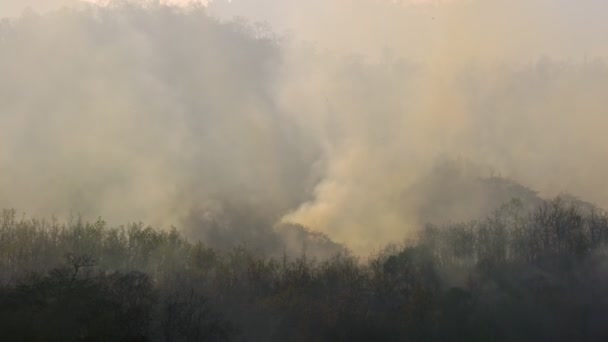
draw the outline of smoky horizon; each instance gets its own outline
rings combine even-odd
[[[608,23],[603,18],[608,6],[604,1],[413,1],[227,1],[208,2],[113,1],[94,4],[77,1],[4,1],[0,8],[0,147],[0,207],[38,217],[103,219],[114,224],[142,221],[158,227],[176,227],[188,236],[224,246],[233,241],[255,241],[263,245],[284,224],[297,224],[321,234],[361,256],[416,235],[425,224],[478,219],[514,197],[549,198],[565,193],[600,207],[608,207],[606,117],[608,80]],[[491,180],[498,177],[537,194],[502,189]]]

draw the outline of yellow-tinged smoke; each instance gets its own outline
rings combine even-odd
[[[45,15],[28,13],[0,24],[0,173],[0,205],[40,215],[75,213],[118,221],[141,220],[163,225],[189,223],[210,225],[217,229],[238,225],[233,234],[280,222],[298,222],[323,233],[363,254],[407,236],[433,215],[461,219],[478,212],[469,207],[484,207],[489,199],[465,187],[454,187],[427,177],[438,160],[453,158],[490,166],[496,173],[526,184],[547,196],[566,191],[608,207],[608,190],[604,184],[608,152],[608,95],[608,23],[604,18],[608,5],[604,0],[569,1],[565,0],[483,0],[422,2],[370,0],[215,0],[206,8],[177,9],[161,6],[122,5],[64,10]],[[208,13],[224,21],[234,16],[267,21],[271,35],[264,25],[244,25],[212,19]],[[445,206],[456,191],[462,199],[471,203]]]
[[[309,5],[307,15],[296,4],[284,5],[296,19],[295,31],[335,54],[358,53],[371,70],[363,70],[329,60],[306,66],[307,61],[297,60],[285,68],[284,103],[287,111],[293,108],[304,126],[314,125],[325,148],[325,176],[315,189],[314,198],[285,216],[283,220],[298,222],[321,230],[363,253],[400,238],[417,228],[430,217],[420,217],[418,210],[426,194],[405,191],[424,176],[439,157],[462,158],[493,167],[503,176],[511,177],[548,195],[569,191],[603,205],[608,205],[608,195],[602,175],[608,166],[603,160],[608,154],[608,141],[601,132],[608,126],[607,115],[608,102],[602,94],[608,89],[606,67],[600,59],[590,62],[590,57],[606,57],[608,26],[601,18],[608,5],[597,1],[585,1],[575,4],[564,1],[466,1],[420,6],[373,1],[332,1]],[[409,63],[414,64],[413,70],[404,71]],[[319,19],[311,14],[323,12]],[[442,192],[428,187],[424,191]]]

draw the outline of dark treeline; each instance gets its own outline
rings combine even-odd
[[[608,215],[598,210],[590,210],[558,198],[541,204],[530,211],[517,201],[510,202],[485,219],[468,223],[426,227],[415,241],[388,248],[365,261],[343,252],[327,259],[317,259],[304,253],[299,257],[268,257],[243,245],[228,251],[213,250],[200,242],[187,241],[175,230],[163,231],[137,224],[111,228],[102,220],[92,223],[74,220],[68,224],[16,217],[15,211],[4,210],[0,224],[0,273],[2,277],[0,296],[0,332],[3,340],[119,341],[213,341],[236,340],[281,341],[599,341],[608,338],[604,320],[608,311],[608,260],[605,247],[608,240]]]

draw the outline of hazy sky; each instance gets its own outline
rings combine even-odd
[[[59,8],[63,6],[69,6],[77,4],[81,1],[79,0],[2,0],[0,3],[0,17],[11,17],[20,15],[27,7],[34,9],[38,11],[46,11],[55,9]]]
[[[278,31],[292,31],[300,39],[312,41],[324,47],[350,52],[377,53],[386,49],[418,58],[428,58],[429,54],[443,54],[453,46],[459,46],[460,52],[468,51],[471,57],[482,58],[486,57],[507,59],[515,55],[536,58],[543,55],[560,55],[566,58],[577,58],[583,55],[605,55],[608,50],[608,20],[604,17],[608,10],[608,2],[603,0],[584,0],[580,1],[560,0],[496,0],[422,1],[413,6],[410,1],[401,2],[377,0],[232,0],[216,0],[211,6],[211,11],[225,17],[240,16],[268,22]]]
[[[451,46],[458,45],[462,51],[468,51],[468,58],[508,59],[512,57],[534,59],[544,56],[558,56],[574,59],[589,58],[608,55],[608,21],[604,18],[608,10],[608,2],[603,0],[530,0],[407,0],[403,1],[377,0],[212,0],[209,12],[223,18],[245,17],[252,21],[268,23],[273,30],[280,34],[292,34],[300,40],[313,42],[323,48],[349,53],[361,53],[375,56],[388,52],[419,59],[450,53]],[[73,5],[84,2],[105,3],[111,0],[1,0],[0,5],[0,16],[16,16],[28,7],[41,11]],[[171,5],[206,4],[207,0],[158,0]],[[493,48],[476,48],[480,45]]]

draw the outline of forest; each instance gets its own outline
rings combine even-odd
[[[416,239],[386,248],[368,258],[358,258],[344,251],[322,260],[303,253],[296,257],[270,256],[242,245],[226,250],[216,250],[199,241],[189,241],[175,230],[163,231],[140,224],[112,227],[101,220],[86,222],[76,219],[68,223],[17,217],[14,210],[4,210],[0,224],[0,318],[2,340],[37,341],[368,341],[599,341],[608,338],[606,326],[608,277],[608,213],[587,208],[556,197],[528,210],[517,200],[509,202],[484,219],[442,226],[426,226]]]

